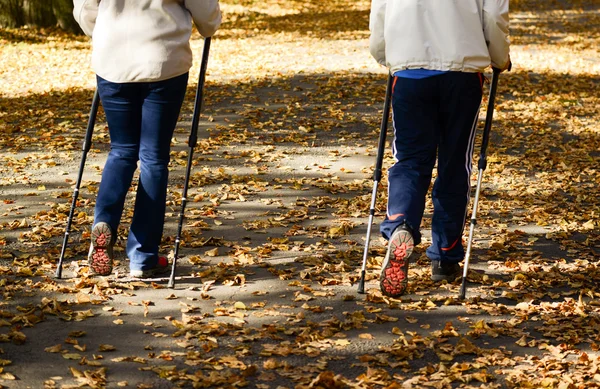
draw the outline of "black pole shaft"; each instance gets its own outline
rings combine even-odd
[[[495,102],[496,93],[497,89],[498,81],[500,71],[494,68],[492,78],[488,100],[488,104],[482,140],[481,149],[481,156],[478,165],[478,169],[485,170],[487,167],[487,149],[489,142],[490,133],[493,119]]]
[[[460,299],[465,299],[467,288],[467,277],[473,238],[476,221],[479,198],[483,173],[487,167],[487,151],[493,118],[497,87],[500,70],[494,68],[492,78],[488,100],[487,112],[482,139],[480,158],[478,164],[478,177],[472,215],[471,219],[469,237],[465,256],[463,273],[459,296]]]
[[[381,123],[376,162],[373,178],[373,186],[371,202],[368,221],[366,238],[360,277],[358,287],[358,293],[363,294],[365,285],[366,267],[370,242],[372,226],[375,210],[377,192],[377,188],[382,176],[382,168],[385,151],[387,132],[388,127],[394,77],[390,74],[387,82],[386,93],[383,110],[383,115]]]
[[[177,233],[175,243],[174,255],[171,273],[168,285],[169,288],[174,288],[175,284],[175,279],[176,265],[179,253],[179,249],[184,219],[184,215],[187,202],[187,197],[194,150],[197,143],[199,121],[203,103],[203,94],[209,55],[211,41],[210,37],[204,39],[204,45],[198,82],[195,99],[192,122],[191,133],[188,142],[189,149],[184,186],[182,196]]]
[[[91,148],[93,132],[100,101],[98,90],[96,90],[93,97],[91,110],[90,111],[85,137],[82,148],[82,155],[75,187],[72,198],[72,202],[66,225],[61,252],[57,266],[55,277],[59,279],[62,277],[62,267],[70,232],[75,209],[78,198],[87,156],[88,153]]]
[[[394,77],[390,74],[388,77],[385,100],[383,110],[383,115],[381,124],[380,129],[380,134],[379,138],[377,155],[376,164],[374,172],[374,181],[380,182],[382,177],[382,172],[383,158],[385,154],[386,141],[389,118],[391,107],[391,103],[393,88]]]

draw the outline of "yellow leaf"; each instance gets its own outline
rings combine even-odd
[[[25,343],[27,338],[25,334],[21,332],[17,331],[15,331],[10,333],[11,338],[13,343],[20,345]]]
[[[242,302],[237,302],[234,304],[234,308],[237,309],[241,310],[245,310],[247,309],[246,305]]]
[[[314,299],[312,298],[314,297],[299,293],[294,300],[295,301],[297,302],[302,301],[309,301]]]
[[[433,302],[430,300],[428,300],[426,304],[426,307],[429,308],[437,308],[437,305]]]
[[[453,360],[453,356],[449,354],[441,352],[437,352],[436,354],[437,354],[441,361],[447,361],[445,362],[451,361]]]
[[[76,296],[76,300],[78,304],[85,304],[91,302],[91,298],[90,295],[82,293],[78,293]]]
[[[116,347],[112,345],[106,344],[100,344],[99,346],[99,350],[100,352],[115,351],[116,349]]]
[[[33,272],[31,268],[29,267],[19,267],[17,270],[17,275],[22,276],[33,276]]]
[[[57,353],[62,351],[62,346],[61,344],[57,344],[57,345],[45,348],[44,351],[46,352],[53,353]]]
[[[16,378],[13,374],[8,372],[3,372],[5,373],[0,374],[0,379],[5,380],[16,380]]]
[[[485,371],[480,371],[482,372],[477,372],[472,374],[472,377],[476,380],[483,383],[487,383],[488,381],[488,376]]]
[[[339,339],[335,341],[335,344],[338,346],[347,346],[351,344],[352,343],[348,340],[344,339]]]
[[[206,255],[210,257],[213,257],[218,256],[218,248],[214,248],[214,249],[206,251],[205,254]]]
[[[85,376],[84,373],[83,373],[77,369],[73,367],[69,367],[70,370],[72,374],[75,378],[81,378]]]
[[[515,342],[518,345],[523,347],[527,347],[528,345],[527,339],[526,335],[523,335],[519,340]]]

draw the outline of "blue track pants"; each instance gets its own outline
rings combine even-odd
[[[470,192],[470,181],[476,124],[482,97],[483,76],[479,73],[448,72],[441,75],[420,79],[395,77],[392,99],[392,113],[394,133],[393,153],[396,162],[388,171],[388,194],[387,215],[380,227],[382,235],[388,239],[399,224],[405,223],[412,229],[416,245],[421,241],[420,227],[425,207],[426,196],[431,182],[433,168],[437,160],[437,177],[433,186],[432,195],[434,210],[432,220],[432,242],[426,253],[430,259],[459,263],[464,257],[462,238]]]

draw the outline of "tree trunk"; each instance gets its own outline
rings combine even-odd
[[[56,25],[56,19],[54,16],[52,9],[52,1],[44,0],[24,0],[23,5],[25,16],[25,24],[28,25],[42,27],[50,27]]]
[[[83,33],[72,16],[73,6],[72,0],[0,0],[0,27],[4,27],[15,28],[27,25],[38,27],[49,27],[58,26],[67,31],[78,33]]]
[[[73,16],[73,0],[52,0],[53,12],[57,20],[59,26],[64,30],[75,33],[83,33],[78,24],[75,20]]]
[[[25,24],[25,17],[23,11],[23,0],[0,0],[0,26],[8,27],[12,27],[12,28],[21,26]]]

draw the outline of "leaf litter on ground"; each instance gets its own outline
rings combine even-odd
[[[66,221],[93,86],[89,40],[52,30],[0,29],[0,126],[1,266],[0,341],[5,343],[0,381],[29,380],[27,363],[11,355],[31,343],[63,370],[44,373],[44,387],[151,386],[154,379],[182,387],[256,388],[537,387],[561,388],[600,387],[598,296],[600,144],[598,85],[600,36],[598,7],[592,1],[511,1],[514,70],[502,76],[479,212],[474,261],[467,301],[457,301],[458,285],[429,281],[429,262],[420,246],[411,268],[408,294],[393,300],[379,293],[376,282],[386,243],[375,237],[369,254],[367,296],[356,295],[381,110],[385,73],[368,55],[368,1],[221,1],[226,20],[211,53],[202,133],[195,156],[182,248],[184,269],[201,282],[173,292],[154,282],[132,282],[123,278],[127,264],[123,249],[132,207],[130,198],[118,236],[116,274],[107,278],[90,278],[85,260],[97,189],[109,141],[105,120],[100,111],[74,221],[73,236],[68,252],[68,280],[52,280]],[[174,221],[179,211],[193,88],[191,84],[173,145],[166,234],[162,247],[168,253],[174,242]],[[98,332],[76,326],[105,319],[103,326],[117,334],[132,328],[144,337],[132,345],[99,337]],[[64,338],[45,344],[39,327],[67,324]],[[386,204],[385,177],[377,197],[377,217],[382,219]],[[191,44],[197,56],[203,43],[196,33]],[[383,166],[390,167],[394,161],[387,155]],[[425,231],[431,226],[426,216],[422,227]],[[136,371],[135,379],[122,373]]]

